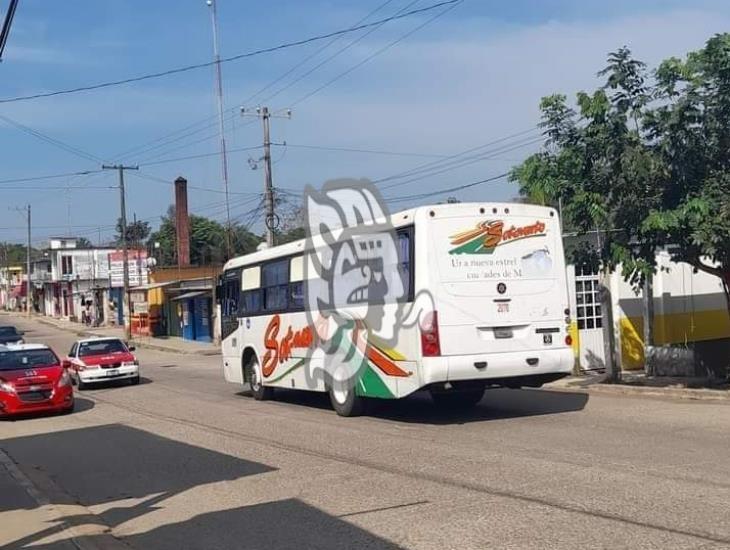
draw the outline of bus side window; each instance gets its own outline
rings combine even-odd
[[[279,311],[286,310],[288,301],[289,272],[288,274],[289,261],[285,259],[267,263],[262,266],[261,280],[263,292],[263,302],[264,310],[269,311]]]
[[[237,317],[238,313],[239,291],[238,293],[239,279],[237,278],[231,278],[226,280],[223,287],[224,291],[223,308],[222,315],[226,317]]]
[[[304,310],[303,264],[303,256],[296,256],[290,259],[289,280],[289,310]]]
[[[243,270],[241,288],[242,292],[241,309],[243,314],[248,315],[253,315],[258,314],[261,310],[261,266],[256,266]]]
[[[404,292],[403,297],[401,301],[411,301],[413,298],[412,294],[413,268],[411,255],[413,250],[412,243],[412,228],[406,228],[397,231],[397,241],[399,260],[398,270],[401,276]]]

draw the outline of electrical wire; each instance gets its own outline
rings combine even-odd
[[[413,200],[420,200],[431,197],[455,192],[480,185],[501,180],[509,176],[509,172],[499,175],[469,183],[453,187],[447,189],[443,189],[431,192],[404,196],[385,198],[386,202],[395,203]]]
[[[258,96],[281,81],[332,45],[339,40],[342,36],[337,36],[319,48],[314,52],[295,64],[287,71],[272,81],[244,100],[241,104],[246,105]],[[359,25],[363,23],[376,13],[394,1],[392,0],[386,0],[364,17],[356,22],[353,26]],[[267,102],[273,96],[270,96],[266,98]],[[277,94],[281,92],[280,90]]]
[[[184,66],[148,74],[72,88],[0,99],[0,104],[32,100],[42,98],[69,94],[106,88],[159,78],[213,66],[218,63],[227,63],[295,47],[358,31],[415,15],[428,12],[444,6],[453,5],[464,0],[444,0],[444,1],[398,15],[393,16],[369,23],[362,24],[324,34],[314,36],[299,40],[259,49],[222,58],[218,61],[212,61]]]
[[[389,151],[372,149],[354,148],[327,146],[300,144],[293,144],[288,142],[284,144],[272,143],[272,146],[284,146],[294,148],[339,152],[357,153],[389,156],[402,157],[412,157],[431,158],[448,159],[449,155],[422,153]]]
[[[381,48],[358,63],[325,83],[314,90],[301,97],[291,105],[293,107],[302,103],[337,81],[351,73],[374,58],[406,39],[453,9],[464,0],[454,0],[454,1],[442,3],[439,7],[448,5],[448,7],[392,42]]]

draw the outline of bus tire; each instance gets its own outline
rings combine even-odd
[[[327,389],[332,407],[339,416],[348,417],[360,416],[365,411],[365,399],[357,395],[354,386],[349,386],[335,390],[332,385],[328,385]]]
[[[472,389],[459,391],[458,390],[445,392],[443,391],[430,391],[431,397],[435,404],[442,408],[456,410],[466,410],[474,407],[483,399],[485,388]]]
[[[264,386],[261,368],[257,359],[253,358],[246,367],[248,369],[247,378],[249,381],[249,386],[252,396],[259,401],[271,400],[273,396],[273,388]]]

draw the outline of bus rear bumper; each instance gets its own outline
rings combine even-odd
[[[466,355],[427,358],[423,358],[423,381],[425,386],[441,382],[470,381],[484,380],[487,384],[502,385],[510,387],[535,386],[564,377],[571,373],[574,365],[574,355],[571,347],[551,350],[521,351],[507,353]]]

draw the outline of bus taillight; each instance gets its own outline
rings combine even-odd
[[[426,357],[441,356],[437,311],[432,311],[425,315],[420,327],[422,355]]]

